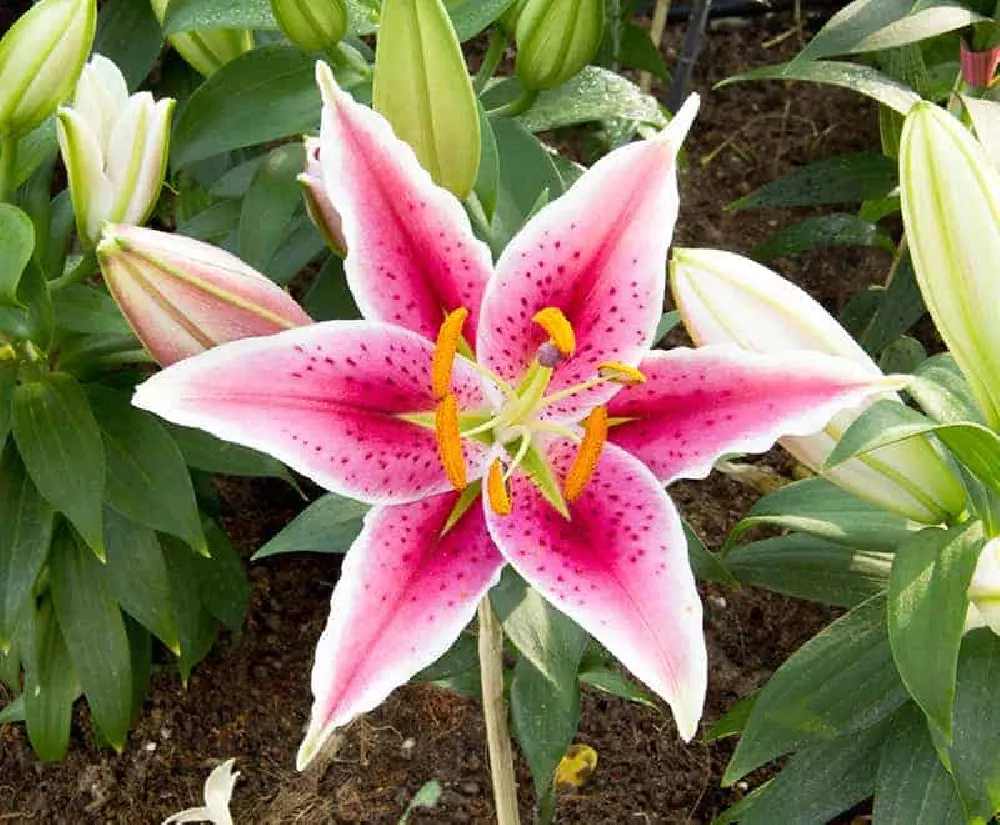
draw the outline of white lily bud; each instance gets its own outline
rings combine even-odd
[[[766,267],[734,253],[704,249],[682,249],[674,252],[671,283],[674,299],[689,332],[697,344],[734,343],[754,352],[777,352],[791,350],[811,350],[848,358],[864,366],[877,376],[879,368],[842,326],[805,292]],[[872,397],[863,406],[837,414],[824,430],[811,436],[780,439],[780,443],[803,464],[859,497],[919,522],[934,524],[965,509],[965,495],[958,478],[926,439],[916,438],[884,447],[825,471],[822,466],[843,433],[872,402],[897,397],[890,393]]]
[[[150,93],[143,91],[129,97],[124,78],[115,63],[96,54],[82,72],[73,106],[58,109],[58,138],[63,159],[66,166],[79,235],[85,244],[92,247],[97,243],[103,223],[110,222],[138,225],[146,220],[157,200],[166,171],[170,119],[174,101],[168,97],[155,102]]]
[[[966,631],[979,627],[988,627],[1000,636],[1000,538],[994,538],[987,542],[982,551],[968,589],[970,603],[966,621]]]
[[[966,377],[986,419],[993,428],[1000,427],[1000,326],[995,315],[1000,284],[1000,173],[980,144],[958,120],[932,103],[914,105],[905,122],[901,140],[900,167],[902,213],[916,276],[926,305],[944,341]]]

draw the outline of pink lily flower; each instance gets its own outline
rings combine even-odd
[[[134,403],[170,419],[270,453],[329,489],[375,505],[344,562],[312,673],[314,710],[297,762],[303,768],[335,729],[370,710],[450,647],[508,563],[556,607],[575,620],[671,706],[682,738],[695,735],[706,692],[707,664],[700,603],[678,514],[662,485],[680,477],[704,477],[719,454],[765,450],[781,434],[815,432],[838,411],[886,388],[886,381],[846,360],[809,352],[762,356],[726,346],[652,353],[649,348],[663,307],[666,258],[677,210],[676,153],[698,107],[693,97],[660,137],[620,148],[594,165],[565,196],[543,208],[515,237],[495,267],[455,197],[434,183],[381,116],[351,100],[321,63],[317,74],[324,101],[321,137],[326,188],[340,211],[348,250],[345,272],[365,321],[331,322],[225,345],[171,367],[140,386]]]

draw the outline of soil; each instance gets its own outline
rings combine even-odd
[[[184,689],[174,668],[158,669],[143,714],[121,755],[97,748],[80,709],[68,758],[60,764],[39,764],[20,725],[0,731],[0,821],[29,823],[154,823],[183,808],[202,804],[202,785],[211,767],[232,756],[242,774],[232,801],[237,823],[395,823],[422,784],[437,779],[445,789],[436,808],[413,815],[413,822],[489,823],[494,818],[479,705],[429,685],[407,686],[344,732],[335,753],[305,775],[294,772],[294,757],[310,708],[308,672],[339,567],[338,556],[282,556],[249,566],[254,596],[246,627],[239,635],[224,634]],[[714,82],[753,66],[789,58],[800,45],[794,32],[771,49],[761,44],[790,30],[790,17],[775,16],[744,23],[719,21],[709,30],[693,83],[703,96],[703,109],[689,142],[691,165],[682,177],[682,210],[675,240],[680,244],[726,248],[745,253],[793,215],[775,211],[728,214],[722,206],[797,165],[828,155],[878,147],[875,107],[857,95],[805,85],[744,84],[712,92]],[[579,791],[559,793],[556,818],[564,823],[707,822],[759,783],[762,773],[730,789],[718,784],[734,742],[681,744],[668,713],[587,691],[577,741],[595,747],[600,759],[591,780]],[[731,591],[711,585],[703,587],[711,677],[703,732],[737,700],[751,693],[798,647],[833,616],[823,607],[751,589]],[[303,500],[280,482],[226,481],[218,485],[225,505],[225,526],[246,558],[302,508]],[[779,262],[779,268],[836,311],[860,286],[882,279],[889,263],[886,253],[840,249]],[[705,482],[675,484],[670,491],[684,514],[710,546],[717,546],[757,496],[753,490],[717,473]],[[517,765],[526,822],[532,805],[531,782],[525,763]],[[668,65],[675,63],[683,30],[669,29],[663,49]],[[788,460],[775,450],[761,461],[786,472]]]

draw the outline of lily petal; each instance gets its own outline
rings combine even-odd
[[[506,247],[486,291],[476,351],[487,367],[516,385],[548,336],[532,319],[539,310],[550,306],[561,310],[575,330],[577,350],[558,366],[551,382],[554,391],[594,378],[597,364],[608,360],[636,366],[649,346],[662,311],[666,280],[666,258],[678,209],[676,154],[697,108],[697,96],[692,96],[670,126],[656,138],[623,146],[599,161],[563,196],[544,207]],[[552,417],[579,418],[579,412],[607,400],[618,387],[607,385],[579,394],[550,410]]]
[[[309,728],[296,762],[300,771],[307,765],[335,729],[379,705],[394,690],[445,653],[472,618],[479,600],[498,580],[504,560],[487,534],[481,507],[470,506],[448,533],[440,535],[459,497],[455,492],[406,505],[374,509],[366,516],[364,529],[346,556],[332,599],[330,618],[318,644],[312,679],[314,701]]]
[[[398,417],[399,413],[430,412],[436,407],[429,376],[432,344],[411,331],[385,324],[347,321],[316,324],[261,338],[246,339],[215,348],[163,370],[139,386],[132,403],[181,425],[201,428],[225,440],[266,452],[331,491],[373,504],[404,503],[452,489],[440,464],[434,430]],[[465,411],[484,405],[483,379],[461,358],[455,362],[452,389]],[[470,479],[477,477],[486,447],[469,438],[463,443]]]
[[[876,375],[854,361],[814,352],[794,351],[765,355],[747,352],[734,345],[716,345],[694,349],[682,348],[649,354],[639,365],[647,380],[644,384],[624,388],[608,404],[609,417],[631,419],[612,427],[608,438],[641,459],[664,484],[679,478],[705,478],[720,455],[728,453],[755,453],[767,450],[783,435],[806,436],[821,430],[838,411],[859,405],[871,395],[900,387],[896,380]]]
[[[394,136],[390,125],[381,115],[355,101],[337,85],[327,64],[317,63],[317,79],[324,101],[320,141],[324,181],[330,200],[339,211],[348,253],[344,266],[348,283],[365,318],[402,325],[433,341],[446,313],[463,306],[470,310],[467,331],[473,343],[483,291],[493,269],[489,249],[475,237],[461,204],[451,193],[437,186],[418,162],[411,147]]]
[[[606,445],[589,484],[569,508],[569,522],[553,508],[524,473],[516,473],[511,480],[512,514],[504,517],[485,507],[489,532],[509,563],[550,602],[582,626],[621,661],[639,679],[671,705],[680,735],[689,741],[696,732],[706,693],[707,656],[702,629],[702,609],[688,560],[686,542],[677,511],[656,478],[639,461],[615,445]],[[570,440],[558,439],[551,443],[547,457],[559,477],[563,479],[578,449]]]

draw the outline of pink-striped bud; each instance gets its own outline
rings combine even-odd
[[[971,51],[962,39],[960,51],[960,63],[962,80],[969,86],[975,89],[985,89],[991,85],[998,66],[1000,62],[1000,46],[993,46],[983,51]]]
[[[343,233],[341,216],[333,204],[325,186],[320,152],[321,146],[319,138],[306,138],[304,142],[306,159],[304,172],[298,176],[298,180],[303,187],[303,192],[307,213],[332,250],[341,257],[346,257],[347,247]]]

